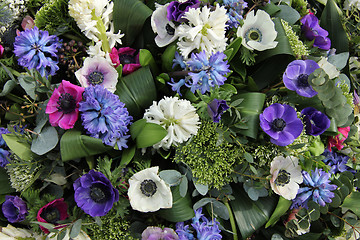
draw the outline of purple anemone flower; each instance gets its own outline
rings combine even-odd
[[[29,69],[36,69],[43,76],[54,75],[59,68],[57,65],[58,61],[57,53],[57,49],[61,46],[59,39],[56,35],[49,35],[49,32],[40,30],[35,26],[34,28],[30,29],[20,32],[20,35],[15,38],[14,47],[14,53],[18,58],[18,62],[20,66],[25,67]]]
[[[225,100],[221,100],[215,99],[209,103],[207,107],[208,114],[209,114],[213,121],[213,122],[218,123],[220,120],[222,115],[229,107],[226,102]]]
[[[103,173],[90,170],[89,172],[76,180],[73,185],[75,192],[74,197],[75,201],[80,208],[86,213],[93,217],[98,216],[104,216],[110,211],[113,206],[113,204],[119,200],[119,195],[118,190],[114,188],[109,180],[105,176]]]
[[[13,223],[20,222],[24,220],[25,220],[26,214],[28,213],[26,204],[20,197],[16,196],[5,195],[5,201],[2,205],[2,212],[9,222]]]
[[[314,97],[317,93],[310,85],[308,82],[308,78],[310,74],[314,72],[315,69],[319,68],[319,65],[315,61],[311,60],[293,60],[287,67],[283,75],[283,81],[286,87],[290,90],[295,91],[300,95],[306,97]]]
[[[321,206],[325,206],[326,203],[332,203],[332,198],[336,195],[332,191],[336,189],[337,185],[330,184],[330,180],[329,179],[331,175],[330,173],[327,173],[321,169],[316,168],[315,171],[311,171],[311,177],[308,172],[304,171],[302,172],[303,178],[303,183],[305,186],[299,189],[296,197],[293,201],[291,208],[307,207],[307,204],[310,199],[317,203]]]
[[[314,44],[314,46],[324,50],[329,50],[331,46],[331,42],[329,38],[326,36],[328,36],[328,32],[322,28],[320,27],[318,18],[313,14],[309,13],[311,14],[309,14],[305,16],[300,20],[302,24],[301,28],[306,38],[311,41],[314,40],[313,46]]]
[[[199,7],[200,3],[199,0],[188,0],[184,2],[172,1],[167,7],[167,18],[169,21],[184,22],[185,20],[186,19],[182,19],[183,15],[187,12],[189,8],[195,8]]]
[[[314,108],[310,107],[309,107],[302,109],[301,114],[304,115],[304,118],[306,134],[314,136],[317,136],[321,134],[327,129],[330,127],[330,123],[331,123],[330,119],[323,113]]]
[[[270,106],[266,108],[260,116],[260,126],[266,134],[267,133],[271,138],[270,141],[275,144],[281,146],[285,146],[291,144],[301,133],[303,129],[303,125],[301,119],[298,118],[295,109],[288,105],[284,104],[275,103]]]

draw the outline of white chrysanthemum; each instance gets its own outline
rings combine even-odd
[[[278,42],[274,41],[276,39],[277,35],[274,22],[270,18],[269,14],[262,10],[257,10],[256,15],[254,15],[254,10],[252,10],[247,16],[242,26],[238,28],[237,32],[237,36],[242,38],[242,45],[251,50],[256,50],[261,51],[274,48],[276,47]]]
[[[106,0],[69,0],[69,12],[70,16],[74,18],[78,26],[88,39],[89,38],[95,42],[99,42],[99,40],[103,40],[100,35],[105,34],[108,39],[110,49],[114,47],[116,42],[121,43],[121,39],[125,34],[120,34],[120,30],[117,34],[114,33],[114,29],[112,21],[113,3]],[[99,24],[97,17],[100,18],[106,32],[100,32],[104,30],[97,28]]]
[[[9,224],[5,227],[2,227],[0,231],[0,239],[5,240],[9,240],[26,239],[43,240],[44,238],[44,236],[25,229],[20,228],[16,228]]]
[[[345,0],[344,3],[344,8],[342,9],[347,10],[351,10],[351,7],[354,7],[358,9],[359,11],[360,9],[360,0]]]
[[[323,57],[321,57],[319,62],[318,63],[319,67],[323,69],[329,77],[331,79],[333,79],[339,76],[340,75],[340,71],[338,70],[337,69],[334,65],[329,62],[328,62],[327,58]]]
[[[153,123],[160,125],[167,130],[168,134],[158,143],[153,146],[156,149],[162,148],[167,150],[173,145],[177,146],[177,145],[186,141],[193,135],[196,135],[200,124],[198,115],[195,108],[191,104],[188,100],[183,100],[176,97],[165,97],[158,102],[158,103],[154,101],[152,106],[145,111],[144,117],[148,122]]]
[[[216,8],[213,12],[206,6],[202,8],[190,8],[183,17],[189,21],[183,24],[178,27],[179,37],[178,47],[180,51],[184,58],[188,58],[190,53],[194,50],[205,51],[208,56],[214,53],[219,51],[221,52],[225,50],[227,45],[227,39],[225,36],[226,27],[226,23],[229,19],[226,13],[226,9],[222,6],[221,8],[217,3]]]
[[[167,6],[170,4],[162,5],[156,3],[156,9],[153,13],[151,17],[151,24],[153,32],[158,34],[155,38],[155,42],[157,46],[162,47],[166,46],[177,39],[178,37],[178,32],[177,28],[173,22],[168,20],[167,17]]]
[[[303,178],[301,172],[301,168],[298,164],[298,158],[294,157],[289,157],[291,156],[285,158],[281,156],[277,156],[279,157],[275,157],[271,164],[270,172],[272,176],[271,181],[270,179],[270,184],[274,192],[286,199],[291,200],[295,198],[297,194],[299,188],[299,184],[303,182]]]
[[[148,168],[134,174],[129,180],[129,185],[128,194],[130,201],[131,207],[135,210],[142,212],[153,212],[158,210],[161,208],[172,208],[172,195],[170,187],[158,176],[159,166],[154,167]]]

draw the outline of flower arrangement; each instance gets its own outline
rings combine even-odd
[[[0,4],[0,200],[1,207],[0,239],[152,240],[277,239],[360,239],[360,98],[360,2],[356,0],[297,0],[289,1],[271,0],[96,0],[3,0]]]

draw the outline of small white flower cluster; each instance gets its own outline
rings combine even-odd
[[[209,56],[213,53],[225,50],[227,45],[227,38],[225,37],[226,23],[229,19],[226,13],[226,9],[217,4],[215,10],[211,10],[206,6],[199,8],[190,8],[183,17],[184,19],[189,20],[177,26],[171,21],[167,20],[167,6],[170,4],[162,5],[156,4],[156,9],[152,15],[151,19],[151,23],[153,31],[158,34],[155,39],[156,44],[160,47],[163,47],[178,39],[179,40],[177,44],[179,50],[184,58],[187,59],[192,51],[205,51],[206,55]]]
[[[3,0],[1,4],[0,3],[0,7],[3,6],[3,9],[0,10],[5,14],[3,20],[2,18],[0,22],[2,26],[0,28],[0,33],[4,33],[7,29],[15,20],[21,16],[21,14],[26,12],[27,10],[26,5],[28,1],[29,0]]]
[[[114,34],[114,25],[112,19],[113,10],[114,2],[107,0],[69,0],[69,12],[70,16],[74,18],[78,26],[88,39],[89,38],[95,42],[95,46],[90,47],[90,51],[88,52],[91,56],[95,56],[106,57],[110,51],[115,45],[117,41],[117,43],[122,44],[121,39],[124,35],[119,32]]]

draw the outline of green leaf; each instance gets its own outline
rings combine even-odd
[[[133,140],[136,139],[145,126],[146,124],[146,119],[141,119],[133,123],[130,127],[131,136]]]
[[[140,132],[138,127],[134,128],[131,125],[130,130],[131,134],[135,131],[137,148],[144,148],[152,146],[160,141],[167,135],[167,131],[161,126],[157,124],[152,123],[148,123],[146,122],[140,130]]]
[[[175,44],[171,44],[166,48],[161,57],[162,63],[162,67],[166,72],[170,72],[173,71],[173,67],[172,69],[173,64],[173,60],[175,56],[176,49],[176,45]]]
[[[45,126],[38,135],[34,135],[36,136],[33,140],[31,146],[31,150],[38,155],[42,155],[50,151],[55,148],[58,142],[58,136],[57,132],[55,128],[51,126]]]
[[[246,126],[247,124],[248,129],[241,129],[237,131],[239,133],[252,138],[256,138],[257,137],[259,122],[259,116],[262,111],[265,100],[266,95],[262,93],[252,92],[247,92],[249,93],[244,93],[236,95],[236,99],[244,99],[238,107],[240,108],[240,113],[243,118],[247,119]]]
[[[164,170],[159,173],[160,178],[164,180],[168,185],[173,186],[179,185],[182,179],[182,177],[181,173],[175,170]]]
[[[145,20],[152,14],[152,10],[139,0],[114,0],[113,16],[114,26],[114,32],[118,32],[119,29],[123,33],[126,35],[122,39],[122,44],[125,46],[131,46],[133,42],[142,30]]]
[[[158,211],[159,215],[163,218],[169,221],[174,222],[180,222],[188,220],[194,217],[195,215],[193,209],[190,207],[192,206],[191,199],[189,193],[187,193],[185,197],[181,197],[179,189],[179,185],[175,187],[171,187],[173,198],[173,204],[172,208],[168,209],[162,209]]]
[[[196,189],[200,194],[204,196],[205,195],[207,194],[209,187],[208,189],[208,185],[201,184],[194,181],[194,185]]]
[[[157,94],[153,77],[150,70],[148,66],[141,68],[134,72],[120,79],[117,84],[115,93],[119,96],[120,101],[124,103],[130,114],[131,115],[136,118],[142,117],[144,110],[151,105],[156,98]]]
[[[72,129],[73,130],[67,130],[60,140],[60,150],[62,161],[66,161],[71,160],[78,158],[90,156],[102,153],[109,151],[112,147],[103,144],[100,138],[99,139],[84,135],[81,135],[80,131]]]
[[[328,0],[324,9],[321,16],[320,26],[326,30],[327,30],[329,34],[328,37],[330,38],[331,42],[331,47],[336,49],[337,53],[348,52],[349,52],[349,42],[341,21],[341,17],[338,10],[338,6],[336,4],[334,0]]]
[[[13,90],[18,84],[17,82],[12,80],[8,80],[4,85],[2,91],[0,93],[0,97],[1,97],[5,96]]]
[[[339,70],[343,69],[346,65],[348,63],[349,53],[350,52],[343,52],[343,53],[332,55],[328,57],[328,62],[332,64]]]
[[[227,49],[232,49],[229,53],[230,56],[227,56],[227,61],[230,62],[236,54],[238,51],[241,45],[242,39],[243,38],[239,37],[235,39],[227,46]]]
[[[248,237],[267,222],[276,205],[276,198],[270,197],[261,198],[257,201],[252,201],[247,195],[244,191],[241,186],[237,185],[233,189],[233,193],[235,200],[229,202],[233,211],[238,227],[241,233],[243,239],[246,239]]]
[[[270,218],[266,224],[265,227],[266,228],[270,226],[274,226],[276,222],[280,219],[280,217],[284,215],[290,207],[292,203],[292,201],[290,200],[288,200],[280,196],[276,207]]]
[[[34,155],[32,151],[29,143],[23,139],[19,139],[16,135],[12,134],[2,134],[2,136],[7,145],[10,149],[12,151],[21,159],[23,160],[30,161],[34,158]]]
[[[80,234],[82,223],[82,219],[78,219],[73,225],[71,229],[69,237],[71,238],[75,238]]]
[[[139,54],[139,58],[140,64],[144,67],[149,65],[151,70],[153,71],[154,75],[158,75],[158,73],[159,71],[155,61],[150,51],[146,49],[140,49]]]
[[[128,165],[134,156],[135,155],[136,147],[134,146],[128,148],[123,150],[121,161],[119,165],[119,166],[123,166],[124,167]]]
[[[179,189],[181,197],[185,197],[188,189],[188,181],[186,175],[183,175],[180,183]]]
[[[4,168],[0,168],[0,194],[6,194],[11,193],[16,191],[11,187],[8,174]]]
[[[341,207],[348,208],[352,211],[359,217],[360,217],[360,192],[353,192],[348,196],[346,197]]]
[[[281,11],[276,13],[274,16],[284,20],[288,22],[290,25],[294,25],[300,18],[301,17],[299,13],[294,9],[291,7],[287,5],[279,5],[276,7],[280,8]]]
[[[244,158],[248,161],[246,162],[253,163],[254,161],[253,157],[250,153],[246,152],[244,154]]]
[[[24,75],[20,75],[18,78],[19,83],[21,87],[25,90],[26,94],[30,96],[32,99],[36,99],[36,94],[35,92],[36,88],[36,84],[35,79],[29,76]]]

